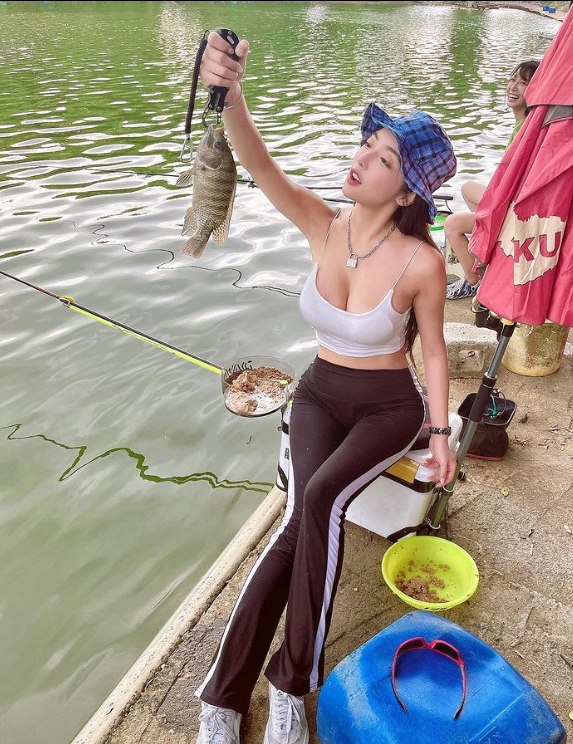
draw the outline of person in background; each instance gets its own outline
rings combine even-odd
[[[215,31],[209,34],[199,73],[204,85],[228,88],[223,116],[224,127],[238,159],[273,205],[299,228],[308,241],[313,267],[300,295],[300,311],[316,333],[318,352],[296,387],[290,421],[290,477],[293,482],[281,524],[245,582],[206,677],[195,694],[202,700],[197,744],[240,744],[240,724],[286,608],[284,639],[266,666],[270,708],[264,744],[306,744],[309,737],[303,697],[323,684],[324,651],[342,564],[345,510],[362,489],[411,448],[425,424],[426,400],[409,355],[419,332],[430,425],[430,462],[437,469],[436,486],[449,484],[457,466],[448,442],[449,376],[443,327],[446,281],[445,260],[428,233],[436,211],[431,194],[456,172],[456,160],[449,137],[432,117],[417,110],[394,120],[374,102],[367,106],[361,122],[362,143],[353,158],[342,190],[353,206],[334,209],[312,191],[290,180],[273,160],[247,108],[242,86],[249,44],[242,39],[236,47],[239,62],[231,59],[232,48]]]
[[[475,269],[475,257],[468,251],[469,237],[474,227],[476,218],[475,213],[480,200],[486,189],[485,185],[476,181],[467,181],[462,185],[461,192],[469,211],[456,213],[448,216],[445,221],[444,226],[445,235],[465,275],[447,287],[446,298],[452,300],[475,296],[478,289],[480,278]],[[510,146],[526,118],[528,111],[524,93],[539,64],[538,60],[526,60],[517,65],[512,72],[506,88],[506,101],[515,118],[515,124],[506,149]]]

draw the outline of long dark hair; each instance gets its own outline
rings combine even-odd
[[[394,214],[394,219],[400,232],[404,235],[410,235],[418,239],[427,242],[440,252],[439,248],[431,236],[428,221],[428,205],[419,195],[415,194],[414,199],[410,205],[399,207]],[[405,338],[405,351],[412,359],[412,351],[418,332],[418,326],[413,308],[412,307],[406,327]]]
[[[528,59],[520,63],[513,69],[511,73],[510,78],[517,74],[520,77],[528,83],[530,82],[540,63],[540,61],[533,59]]]

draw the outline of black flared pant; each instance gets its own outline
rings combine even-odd
[[[266,667],[265,674],[275,687],[300,697],[322,685],[324,669],[324,649],[343,558],[345,511],[350,502],[377,476],[409,450],[422,428],[424,417],[422,390],[412,369],[390,370],[357,370],[332,364],[317,358],[303,375],[295,392],[290,421],[290,453],[289,494],[283,520],[246,580],[225,630],[211,668],[196,694],[205,702],[245,713],[281,617],[286,606],[285,639]]]

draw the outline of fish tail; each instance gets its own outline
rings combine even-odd
[[[191,255],[195,258],[200,258],[205,250],[208,240],[201,240],[194,238],[190,238],[187,242],[180,247],[180,252],[186,254]]]

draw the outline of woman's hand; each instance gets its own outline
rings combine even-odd
[[[432,455],[424,464],[429,467],[439,467],[438,473],[432,479],[437,487],[441,488],[450,483],[454,476],[457,464],[449,445],[447,436],[443,435],[432,435],[430,439],[430,450]]]
[[[207,39],[207,43],[202,58],[200,68],[200,76],[203,83],[208,87],[213,86],[230,88],[237,88],[237,95],[240,95],[240,86],[238,85],[244,74],[246,66],[246,58],[250,47],[246,40],[240,40],[235,49],[223,39],[221,35],[212,30]],[[233,53],[240,57],[239,61],[232,59]]]

